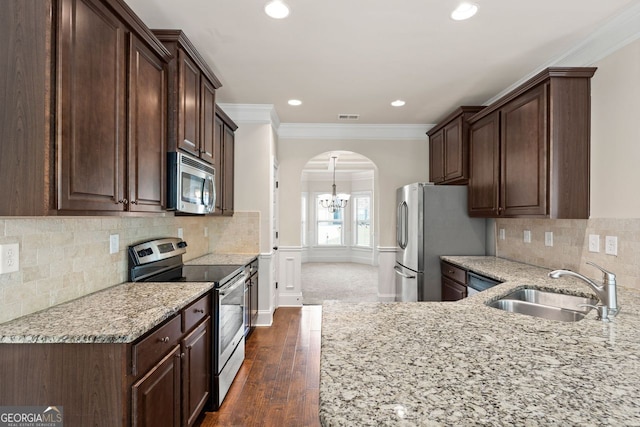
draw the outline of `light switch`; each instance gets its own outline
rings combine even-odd
[[[19,270],[19,243],[9,244],[0,245],[0,274],[16,272]]]
[[[600,249],[599,248],[599,241],[600,235],[590,234],[588,243],[589,247],[589,252],[593,252],[598,253]]]
[[[618,248],[617,236],[606,236],[605,239],[605,254],[617,256]]]
[[[182,239],[183,237],[183,228],[178,228],[177,230],[177,234],[178,238]]]
[[[208,237],[208,227],[205,226],[204,229],[204,237]]]
[[[524,243],[531,243],[531,231],[529,230],[524,230],[523,239]]]
[[[506,236],[506,233],[504,228],[500,228],[502,229],[499,229],[499,239],[501,240],[505,240]]]
[[[553,232],[549,231],[545,232],[545,246],[553,247]]]

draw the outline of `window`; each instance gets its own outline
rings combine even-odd
[[[361,194],[359,195],[354,195],[351,199],[354,223],[353,229],[354,231],[354,245],[362,247],[372,247],[371,236],[371,198],[370,194]]]
[[[330,246],[343,245],[343,225],[344,209],[339,209],[335,212],[329,212],[329,210],[320,206],[320,196],[316,194],[315,212],[316,210],[316,243],[320,246]]]

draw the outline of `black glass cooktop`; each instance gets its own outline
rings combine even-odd
[[[144,279],[143,281],[148,282],[214,282],[217,286],[221,286],[243,271],[244,266],[240,265],[184,265]]]

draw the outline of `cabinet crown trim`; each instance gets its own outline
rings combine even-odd
[[[481,111],[469,118],[469,123],[474,123],[495,111],[507,103],[540,84],[552,78],[590,78],[596,73],[597,67],[549,67],[539,73],[516,88],[516,89],[502,97]]]
[[[203,73],[210,81],[213,85],[215,89],[219,89],[223,85],[216,76],[207,63],[197,50],[193,44],[182,30],[170,29],[153,29],[152,32],[161,42],[173,42],[178,44],[198,65]]]
[[[466,114],[471,115],[477,113],[485,108],[485,106],[460,106],[453,111],[445,117],[443,119],[439,120],[437,125],[436,125],[425,133],[429,136],[431,136],[447,125],[451,121],[461,115]]]

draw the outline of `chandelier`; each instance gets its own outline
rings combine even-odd
[[[340,209],[345,208],[351,195],[342,193],[336,195],[336,185],[335,180],[336,166],[336,162],[337,156],[332,156],[333,166],[333,175],[332,194],[321,194],[319,204],[324,208],[328,209],[329,212],[333,213]]]

